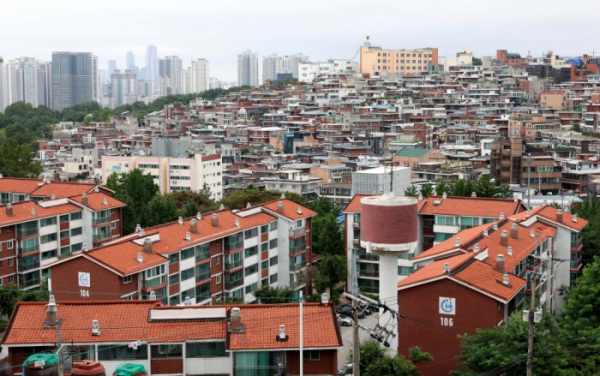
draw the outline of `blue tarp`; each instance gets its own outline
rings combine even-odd
[[[337,217],[337,221],[338,223],[342,223],[345,219],[345,215],[341,215]]]
[[[582,66],[583,64],[583,59],[581,58],[569,58],[569,60],[568,60],[570,65],[578,66]]]

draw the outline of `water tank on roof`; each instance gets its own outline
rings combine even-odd
[[[147,373],[143,364],[135,363],[121,363],[116,369],[113,376],[146,376]]]
[[[59,376],[58,361],[58,357],[56,354],[48,353],[40,353],[29,356],[23,364],[24,376]]]
[[[82,376],[105,376],[105,369],[101,363],[89,360],[85,360],[73,363],[73,367],[71,371],[71,375]]]

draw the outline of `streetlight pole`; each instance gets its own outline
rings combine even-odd
[[[525,158],[527,163],[528,163],[528,195],[527,206],[529,211],[531,208],[530,202],[531,196],[531,187],[530,189],[531,180],[530,176],[532,159],[531,157],[531,153],[528,153],[528,157]]]

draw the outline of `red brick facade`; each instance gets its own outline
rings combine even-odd
[[[175,358],[173,359],[154,359],[150,361],[152,374],[183,374],[183,358]]]
[[[418,215],[417,203],[415,199],[415,203],[411,205],[393,206],[361,205],[361,240],[366,241],[371,241],[375,243],[392,244],[403,244],[417,241],[418,231]],[[402,229],[402,231],[397,230]]]
[[[337,375],[337,350],[319,350],[319,360],[312,361],[305,358],[304,361],[304,374],[309,375]],[[287,373],[296,375],[300,374],[300,357],[299,352],[286,351]]]

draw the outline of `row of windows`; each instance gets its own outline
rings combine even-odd
[[[414,53],[413,52],[412,57],[432,57],[432,54],[428,54]],[[392,57],[394,55],[391,53],[383,53],[383,57],[387,57],[386,56]],[[398,57],[400,54],[400,57],[405,57],[405,54],[403,53],[396,53],[396,57]],[[411,57],[411,55],[410,53],[406,53],[406,57]],[[382,56],[381,53],[378,53],[378,56]]]
[[[135,350],[128,346],[102,345],[98,347],[98,360],[104,361],[115,360],[146,360],[148,357],[148,345],[141,345]],[[186,358],[217,357],[229,357],[229,353],[225,351],[225,342],[202,342],[200,343],[186,343]],[[183,345],[179,344],[166,344],[162,345],[150,345],[150,359],[179,358],[183,357]]]

